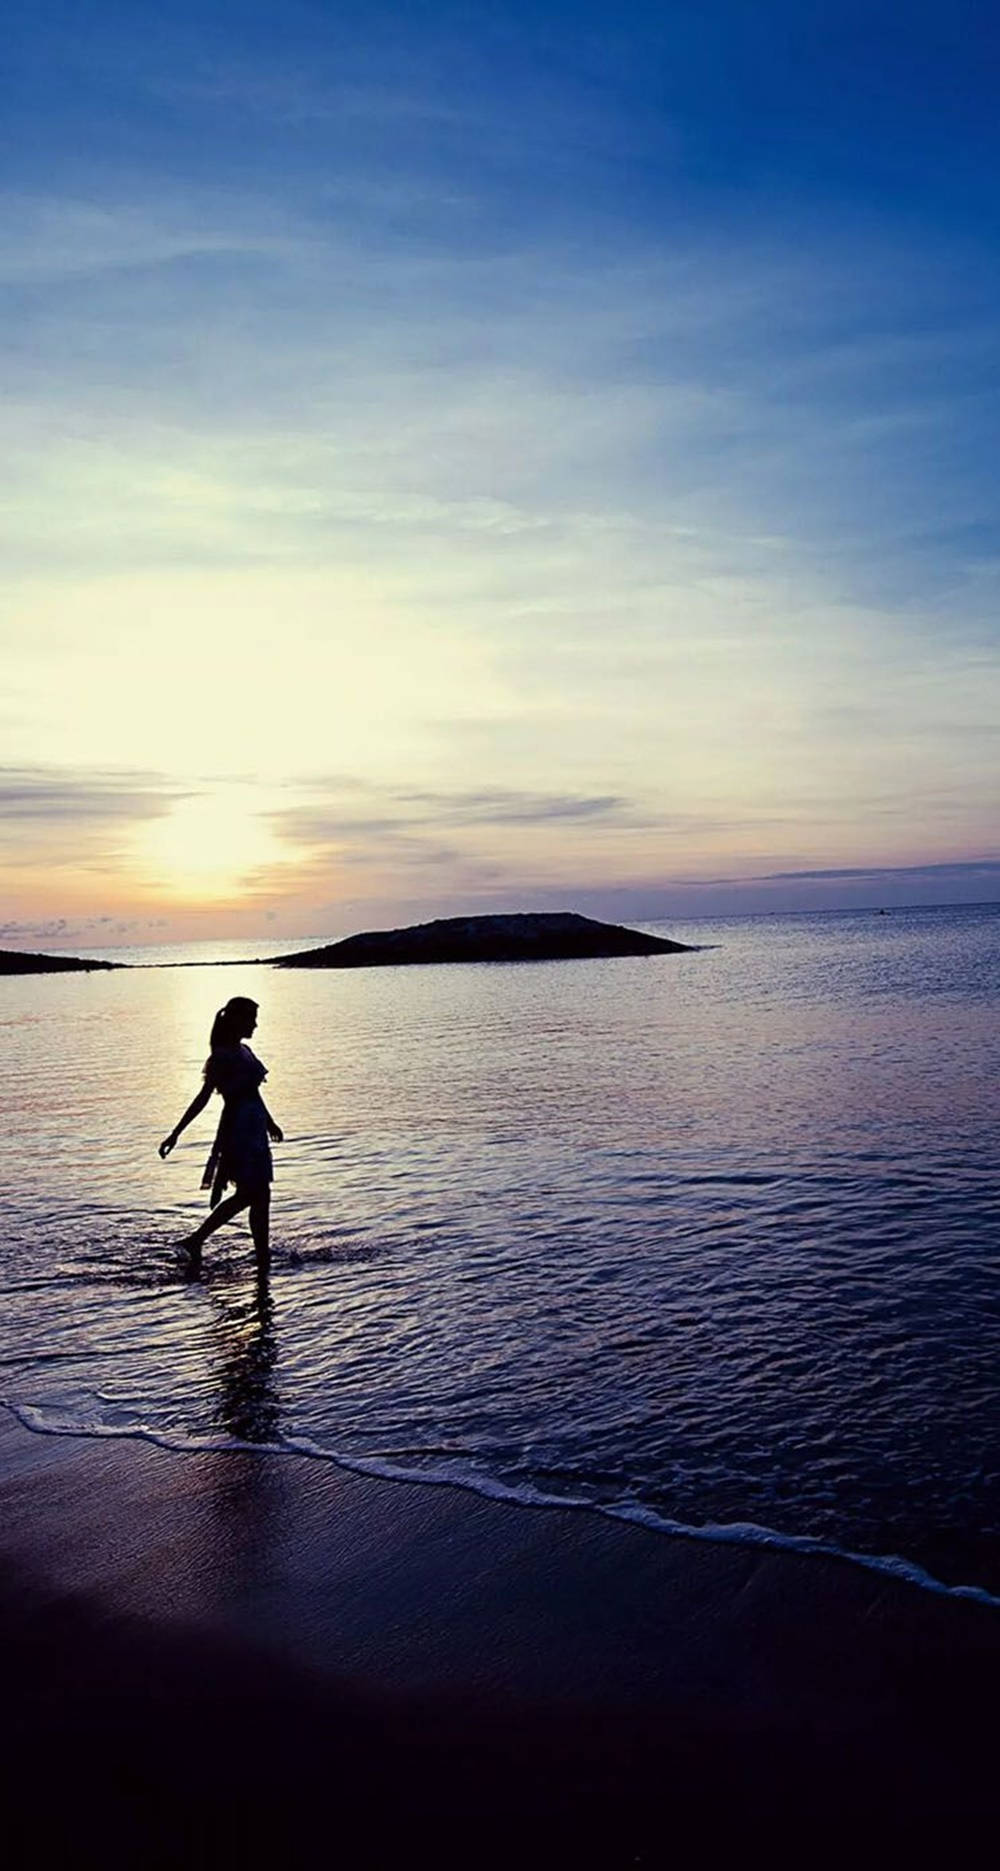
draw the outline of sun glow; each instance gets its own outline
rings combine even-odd
[[[134,868],[159,892],[175,899],[222,899],[246,890],[258,874],[289,862],[289,853],[280,845],[263,816],[260,801],[244,789],[188,798],[179,802],[167,816],[144,823],[135,833]]]

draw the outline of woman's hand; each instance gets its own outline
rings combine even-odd
[[[164,1160],[171,1153],[178,1139],[177,1131],[173,1132],[162,1141],[158,1149],[159,1156]]]
[[[284,1138],[283,1131],[274,1121],[269,1119],[267,1127],[268,1135],[271,1141],[278,1143],[283,1142]]]

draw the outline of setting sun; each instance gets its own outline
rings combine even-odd
[[[182,799],[167,816],[147,821],[137,828],[134,838],[134,866],[136,873],[160,892],[180,901],[190,897],[222,899],[234,893],[253,873],[289,860],[261,814],[260,803],[248,788]]]

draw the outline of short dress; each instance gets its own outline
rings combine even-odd
[[[210,1189],[210,1206],[214,1208],[231,1182],[239,1189],[249,1189],[273,1180],[273,1162],[267,1130],[268,1118],[259,1089],[268,1072],[247,1044],[214,1047],[205,1068],[205,1085],[220,1092],[224,1102],[215,1140],[202,1177],[202,1188]]]

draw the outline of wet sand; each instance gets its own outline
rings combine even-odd
[[[669,1538],[583,1512],[510,1506],[452,1488],[368,1480],[305,1457],[234,1453],[177,1454],[134,1441],[39,1437],[0,1413],[0,1626],[5,1664],[4,1811],[17,1865],[68,1857],[76,1864],[403,1863],[419,1852],[433,1862],[641,1865],[672,1862],[680,1850],[740,1849],[752,1835],[790,1862],[813,1862],[838,1839],[864,1860],[868,1848],[960,1841],[1000,1813],[993,1774],[1000,1612],[923,1592],[842,1562]]]

